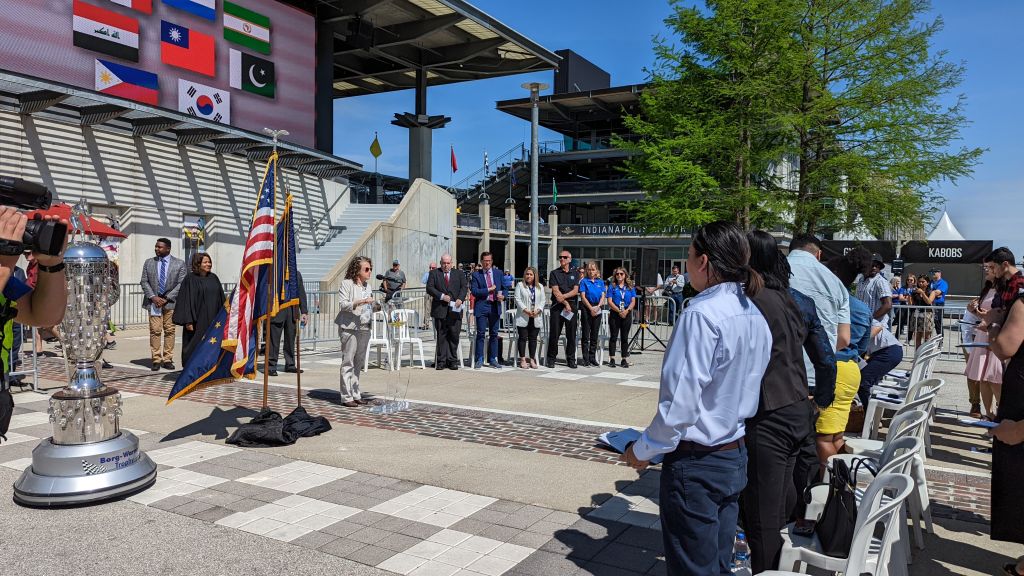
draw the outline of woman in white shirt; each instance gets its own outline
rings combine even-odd
[[[746,484],[745,420],[756,414],[760,398],[760,385],[771,355],[772,337],[767,321],[750,298],[763,287],[763,278],[749,266],[750,248],[745,234],[735,223],[715,222],[700,228],[692,239],[686,265],[692,286],[699,292],[679,316],[664,356],[657,414],[639,439],[625,450],[624,458],[629,465],[642,471],[656,455],[665,455],[660,480],[660,516],[668,574],[701,576],[729,573],[739,509],[739,497]]]
[[[340,369],[340,389],[342,405],[348,407],[356,407],[370,402],[362,399],[359,384],[359,375],[365,356],[370,334],[370,324],[374,308],[380,306],[375,304],[369,282],[372,272],[372,261],[366,256],[356,256],[350,263],[339,290],[340,294],[339,300],[340,310],[334,322],[338,325],[341,345],[342,363]]]
[[[521,368],[538,368],[536,357],[537,338],[542,320],[542,316],[546,303],[545,288],[537,282],[538,274],[534,267],[527,267],[523,274],[523,280],[518,283],[515,290],[516,312],[515,322],[518,334],[518,351]],[[529,355],[527,355],[527,344],[529,349]]]

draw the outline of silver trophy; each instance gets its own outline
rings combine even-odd
[[[14,501],[27,506],[53,506],[90,503],[128,495],[143,490],[156,482],[156,465],[139,448],[138,437],[118,426],[123,404],[120,392],[101,383],[98,363],[106,342],[110,308],[118,299],[119,291],[113,268],[100,245],[79,240],[68,247],[64,258],[68,292],[67,308],[59,332],[69,372],[69,384],[51,397],[49,405],[49,419],[53,429],[53,437],[42,440],[32,452],[32,463],[14,484]],[[83,218],[80,207],[76,206],[76,217],[72,220],[77,231]]]

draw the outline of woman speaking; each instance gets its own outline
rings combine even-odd
[[[339,301],[340,309],[335,321],[339,329],[342,359],[340,370],[340,389],[342,405],[348,407],[355,407],[369,402],[362,399],[359,383],[359,377],[370,335],[370,324],[374,308],[379,306],[374,301],[368,281],[372,272],[372,261],[366,256],[355,256],[349,265],[345,277],[341,284]]]

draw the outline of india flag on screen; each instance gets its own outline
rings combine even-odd
[[[225,0],[223,4],[223,14],[224,38],[231,42],[247,47],[252,50],[265,54],[270,54],[271,50],[270,39],[270,33],[271,23],[269,17]]]

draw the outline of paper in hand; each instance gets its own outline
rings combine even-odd
[[[569,308],[565,308],[560,314],[565,320],[570,321],[574,318],[574,314]]]

